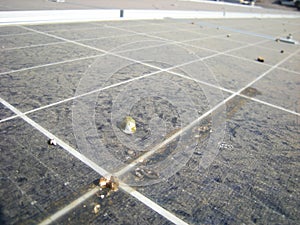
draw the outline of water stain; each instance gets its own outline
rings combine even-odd
[[[246,98],[240,97],[235,97],[227,103],[227,119],[231,119],[236,113],[242,109],[245,104],[249,102],[250,101]],[[256,97],[257,95],[261,95],[262,93],[256,89],[252,87],[249,87],[240,93],[242,94],[249,97]]]
[[[251,97],[254,97],[258,95],[259,95],[263,94],[255,88],[251,87],[246,88],[243,92],[242,90],[241,94]]]

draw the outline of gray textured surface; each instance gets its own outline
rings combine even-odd
[[[157,143],[161,142],[228,97],[233,92],[247,88],[241,93],[254,99],[236,96],[226,103],[226,107],[214,111],[178,138],[172,141],[147,160],[136,166],[153,166],[159,176],[169,175],[164,180],[157,182],[155,177],[135,176],[134,170],[122,176],[124,180],[137,185],[136,190],[189,224],[296,224],[300,219],[299,144],[299,46],[280,43],[262,37],[252,36],[253,32],[277,37],[291,32],[296,39],[299,34],[299,19],[277,20],[273,19],[229,20],[166,20],[159,21],[132,21],[67,24],[54,24],[25,27],[45,33],[30,31],[21,26],[0,27],[1,58],[0,97],[69,145],[107,169],[116,171]],[[47,145],[48,138],[21,118],[0,121],[1,181],[0,191],[1,201],[1,224],[36,224],[79,197],[93,187],[93,182],[101,176],[61,147]],[[92,197],[59,219],[55,224],[170,224],[172,223],[124,191],[120,190],[107,198]],[[119,116],[126,113],[134,117],[137,122],[137,133],[128,137],[118,130],[117,124]],[[162,171],[172,164],[168,163],[155,167],[155,163],[160,162],[171,155],[181,159],[180,169]],[[1,105],[1,120],[14,115],[9,109]],[[94,204],[101,204],[100,212],[95,215],[93,211]],[[265,57],[265,64],[255,61],[258,56]],[[110,156],[124,164],[115,164],[108,160]],[[250,86],[250,83],[264,74],[266,75]],[[241,34],[240,29],[252,32],[252,34]],[[67,43],[58,37],[75,40]],[[221,26],[238,30],[229,32]],[[83,145],[83,139],[89,140],[88,145]],[[207,24],[215,24],[221,28],[214,28]],[[95,141],[100,141],[102,145],[99,149]],[[135,143],[137,147],[131,148],[129,143]],[[202,161],[212,159],[207,165]],[[284,63],[277,65],[292,54]],[[101,50],[109,51],[105,55]]]

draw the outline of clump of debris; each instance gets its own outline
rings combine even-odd
[[[109,191],[116,192],[118,189],[119,183],[116,177],[112,176],[111,175],[110,179],[104,178],[105,177],[100,178],[99,183],[100,189],[102,189],[107,188],[111,190]]]
[[[117,178],[113,176],[112,175],[109,179],[104,177],[101,177],[98,182],[97,184],[99,187],[99,192],[96,193],[97,197],[104,199],[105,197],[109,197],[112,193],[118,191],[119,183]],[[93,214],[98,214],[100,210],[101,207],[99,203],[95,204],[93,212],[95,213]]]
[[[114,192],[118,191],[119,183],[117,178],[113,176],[112,176],[108,179],[104,177],[101,177],[99,181],[100,190],[101,191],[99,192],[104,191],[105,194],[106,192],[106,196],[108,196],[113,192]]]
[[[56,146],[57,144],[56,140],[53,138],[52,138],[48,140],[48,144],[51,145]]]

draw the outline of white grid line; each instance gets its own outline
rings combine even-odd
[[[82,57],[74,59],[61,61],[52,63],[44,64],[30,67],[14,70],[3,72],[0,73],[0,77],[2,75],[9,74],[31,70],[45,67],[57,65],[73,62],[89,59],[95,58],[101,56],[105,54],[103,53],[101,54],[99,54],[90,56]]]
[[[67,27],[69,28],[61,29],[53,29],[43,30],[43,32],[57,32],[74,31],[78,31],[85,30],[83,31],[89,30],[93,30],[97,28],[95,27],[87,27],[89,28],[85,27],[75,28]],[[45,24],[41,25],[29,25],[35,27],[43,26],[43,27],[51,25],[52,24]],[[91,22],[83,22],[84,24],[89,25],[93,25],[93,23]],[[68,23],[74,25],[75,25],[79,24],[75,22],[76,23]],[[98,28],[101,27],[103,28],[105,26],[98,26]],[[60,24],[55,24],[60,26],[62,25]],[[26,25],[23,26],[27,27]]]
[[[299,116],[300,116],[300,113],[287,109],[283,107],[272,104],[262,100],[260,100],[256,98],[251,97],[241,94],[240,95],[240,96],[256,102],[266,105],[270,107],[278,109],[289,113],[292,114]]]
[[[3,37],[17,36],[21,36],[29,34],[32,34],[32,32],[26,32],[22,33],[10,34],[0,34],[0,38]]]
[[[17,50],[30,48],[39,47],[49,46],[54,45],[62,44],[65,42],[61,41],[56,41],[58,42],[52,42],[41,44],[28,45],[24,46],[12,47],[5,48],[1,48],[0,51],[6,51]]]

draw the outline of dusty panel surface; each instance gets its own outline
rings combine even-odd
[[[195,224],[296,224],[300,220],[299,151],[299,73],[299,46],[276,41],[276,37],[283,37],[291,33],[296,40],[299,36],[299,19],[277,19],[179,20],[128,21],[12,26],[0,27],[1,58],[0,71],[0,97],[1,205],[1,224],[36,224],[48,218],[52,219],[54,224],[166,224],[180,223]],[[99,179],[103,174],[98,171],[107,171],[118,176],[121,182],[119,190],[108,196],[97,193],[83,200],[69,211],[64,211],[71,203],[97,187]],[[136,132],[130,135],[124,133],[121,123],[126,116],[134,117],[136,124]],[[48,145],[50,137],[57,141],[57,145]],[[55,218],[56,212],[63,212],[61,217]],[[258,57],[264,57],[264,62],[257,61]],[[100,210],[94,210],[99,203]]]

